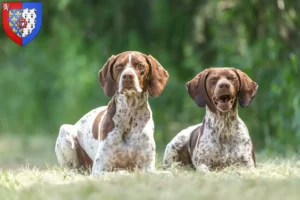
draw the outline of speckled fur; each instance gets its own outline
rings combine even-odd
[[[110,171],[116,169],[132,168],[136,167],[145,170],[154,170],[155,160],[155,144],[153,136],[154,128],[154,124],[152,118],[152,114],[147,99],[147,94],[145,94],[138,99],[127,97],[124,95],[120,95],[116,97],[117,110],[113,120],[115,124],[115,128],[104,141],[101,141],[96,156],[93,167],[93,174],[97,174],[103,171]]]
[[[192,126],[182,131],[167,145],[164,156],[164,164],[170,165],[175,162],[181,162],[181,158],[179,157],[178,151],[181,151],[184,146],[188,146],[188,151],[192,161],[193,166],[201,171],[206,171],[210,169],[220,169],[227,166],[232,165],[251,167],[255,167],[255,162],[253,156],[253,147],[247,128],[242,120],[238,116],[236,112],[231,112],[226,115],[222,116],[213,113],[206,107],[205,123]],[[197,130],[197,141],[194,149],[190,149],[190,144],[191,134],[196,128],[199,128],[204,125],[202,134],[199,129]]]
[[[228,85],[228,92],[224,93],[224,89],[219,89],[225,94],[235,94],[233,105],[228,111],[224,112],[218,110],[216,106],[212,103],[211,96],[205,96],[206,89],[198,85],[202,82],[205,86],[205,82],[200,75],[212,73],[215,77],[221,72],[226,75],[233,72],[233,69],[229,68],[222,68],[220,69],[214,69],[209,72],[205,71],[196,76],[192,81],[195,81],[191,84],[197,85],[200,94],[195,91],[191,91],[198,97],[193,100],[198,101],[198,105],[202,106],[204,101],[199,101],[199,94],[206,102],[206,111],[203,123],[197,125],[191,126],[177,134],[167,146],[165,152],[163,160],[165,165],[169,166],[175,163],[180,163],[185,165],[190,164],[199,171],[206,172],[210,170],[219,169],[232,165],[244,167],[255,167],[255,158],[253,146],[248,130],[244,123],[238,116],[238,99],[244,103],[243,98],[246,97],[245,93],[242,93],[245,86],[249,87],[246,94],[248,95],[247,104],[248,105],[255,95],[258,85],[239,71],[243,76],[235,75],[238,77],[243,77],[239,84]],[[224,76],[218,79],[224,83]],[[214,95],[211,91],[207,91],[208,95]],[[219,82],[215,80],[215,85],[218,86]],[[189,91],[190,87],[190,81],[187,85]],[[238,91],[239,86],[241,86],[240,93]],[[237,96],[241,94],[244,96]]]
[[[94,160],[96,153],[98,148],[99,142],[93,138],[92,129],[93,123],[97,115],[102,111],[106,109],[106,105],[95,109],[89,112],[81,118],[78,122],[73,125],[67,124],[62,125],[60,129],[58,137],[56,143],[55,150],[59,164],[64,167],[68,167],[73,168],[80,166],[76,152],[74,141],[75,136],[77,138],[80,145],[85,151],[92,160]],[[101,120],[103,120],[103,116],[102,118]]]
[[[80,144],[89,156],[94,161],[92,171],[95,176],[103,171],[111,171],[117,169],[132,168],[137,167],[143,170],[154,170],[155,160],[155,144],[153,136],[154,128],[154,124],[152,118],[152,113],[147,100],[148,96],[148,93],[144,93],[138,97],[131,97],[120,94],[116,95],[113,100],[116,100],[117,110],[113,119],[115,127],[105,140],[99,142],[93,138],[92,131],[93,122],[98,113],[107,108],[105,107],[101,107],[91,111],[88,113],[74,125],[62,125],[57,141],[55,150],[60,164],[67,167],[74,167],[79,165],[75,149],[73,143],[73,137],[76,136]],[[100,125],[105,117],[106,113],[105,112],[100,121]]]
[[[99,72],[99,79],[106,94],[110,96],[113,90],[117,91],[112,97],[114,107],[106,106],[100,107],[91,111],[82,117],[76,124],[72,125],[65,124],[61,126],[55,149],[58,161],[62,166],[67,167],[74,168],[82,166],[76,153],[76,147],[74,140],[76,138],[80,146],[92,161],[92,175],[99,175],[105,172],[116,170],[131,170],[136,167],[142,171],[155,172],[155,159],[156,155],[155,151],[156,147],[153,135],[154,133],[154,123],[152,117],[152,113],[148,101],[148,92],[153,96],[158,96],[163,90],[168,79],[168,74],[156,60],[151,56],[147,56],[138,52],[125,52],[116,56],[112,56]],[[134,76],[133,88],[129,89],[123,90],[123,78],[125,73],[130,73]],[[112,67],[118,66],[120,62],[125,63],[123,71],[114,71],[114,80],[118,79],[116,83],[117,87],[115,89],[109,73]],[[105,132],[105,136],[101,140],[102,132],[107,115],[110,120],[109,123],[113,123],[112,129],[108,129],[110,132]],[[145,65],[145,71],[138,71],[137,63]],[[151,83],[153,80],[156,84],[147,86],[147,79]],[[108,114],[110,109],[115,109],[110,117]],[[152,71],[152,75],[147,75],[148,71]],[[93,133],[93,126],[97,131]],[[98,130],[94,127],[99,125]]]

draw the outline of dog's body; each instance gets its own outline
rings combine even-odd
[[[242,120],[238,116],[237,108],[238,100],[242,107],[248,106],[254,97],[257,89],[257,84],[251,80],[248,76],[239,70],[228,68],[211,68],[197,75],[194,79],[187,83],[187,88],[190,95],[198,106],[206,106],[206,113],[202,123],[183,130],[167,145],[164,156],[164,163],[169,166],[176,162],[179,162],[185,165],[189,165],[201,171],[206,171],[210,169],[220,169],[232,165],[251,167],[255,167],[255,159],[253,145],[246,126]]]
[[[147,56],[138,52],[125,52],[111,57],[99,72],[99,80],[104,90],[106,95],[112,97],[112,99],[107,106],[97,108],[91,111],[84,116],[74,125],[62,125],[60,130],[55,149],[59,163],[63,166],[71,167],[92,166],[92,171],[93,175],[97,175],[105,171],[110,171],[118,169],[132,169],[136,167],[142,170],[151,171],[155,170],[155,144],[153,136],[154,130],[154,126],[151,109],[148,103],[148,92],[153,96],[158,96],[164,88],[168,79],[168,74],[156,60],[151,56]]]

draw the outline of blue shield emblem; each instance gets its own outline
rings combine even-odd
[[[4,29],[6,33],[13,41],[21,46],[23,46],[27,44],[35,38],[39,32],[42,24],[42,2],[2,2],[2,24]]]

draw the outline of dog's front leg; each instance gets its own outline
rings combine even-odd
[[[153,160],[154,161],[152,161],[149,163],[142,166],[141,171],[144,173],[156,175],[171,175],[171,172],[163,170],[157,170],[155,167],[155,155]]]
[[[242,155],[238,161],[237,166],[244,168],[255,168],[256,166],[255,160],[254,153],[252,155],[252,151],[251,153],[246,154],[248,153],[246,153]]]
[[[192,160],[193,164],[196,169],[197,172],[204,173],[204,174],[209,172],[210,171],[208,165],[207,167],[207,162],[206,164],[205,160],[201,159],[200,156],[196,156],[192,158]]]
[[[105,149],[105,141],[101,141],[98,148],[93,164],[92,169],[92,176],[98,176],[104,174],[105,172],[111,170],[108,167],[107,163],[108,161],[108,155],[106,155],[104,150],[102,149]]]
[[[155,154],[152,159],[151,157],[150,160],[147,162],[141,165],[140,170],[143,172],[154,172],[156,171],[155,166]]]
[[[196,167],[196,171],[201,173],[205,173],[204,174],[209,172],[209,167],[204,164],[198,164]]]

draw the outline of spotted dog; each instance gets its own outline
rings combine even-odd
[[[221,169],[227,166],[233,165],[247,167],[255,167],[255,158],[253,145],[246,126],[242,120],[238,117],[238,102],[243,107],[248,106],[254,97],[259,86],[254,82],[244,73],[238,69],[230,68],[211,68],[203,71],[190,81],[186,85],[189,94],[196,104],[200,107],[206,107],[206,111],[205,116],[201,124],[191,126],[183,130],[175,136],[171,142],[167,145],[163,159],[166,166],[169,166],[176,162],[180,163],[183,165],[189,165],[198,170],[205,172],[209,170]]]
[[[55,149],[58,161],[61,166],[74,168],[83,167],[92,167],[92,175],[98,175],[104,172],[118,170],[130,170],[137,168],[143,171],[151,171],[155,170],[155,151],[156,147],[153,135],[154,131],[154,125],[152,117],[152,113],[148,101],[148,94],[154,97],[160,96],[168,80],[168,73],[155,58],[150,55],[148,56],[139,52],[129,51],[114,55],[110,57],[98,74],[99,81],[106,95],[112,98],[108,105],[94,109],[82,117],[78,122],[73,125],[65,124],[61,126],[57,140]]]

